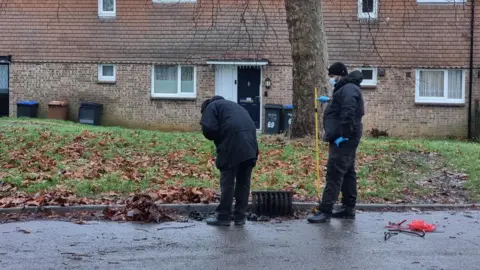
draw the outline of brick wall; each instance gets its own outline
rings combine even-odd
[[[200,108],[203,100],[214,93],[214,72],[209,66],[197,66],[197,100],[183,101],[179,100],[155,100],[150,98],[151,86],[151,65],[137,64],[117,65],[117,82],[113,85],[97,83],[97,64],[70,64],[48,63],[41,64],[21,63],[13,63],[11,67],[10,84],[10,116],[16,116],[16,101],[23,99],[32,99],[40,102],[39,117],[46,117],[48,102],[54,100],[67,100],[70,104],[69,118],[73,121],[77,119],[80,102],[96,102],[104,104],[103,122],[108,125],[119,125],[123,126],[163,130],[190,130],[199,128]]]
[[[415,137],[419,136],[426,137],[465,137],[467,132],[468,88],[468,71],[466,75],[466,102],[464,106],[415,105],[415,69],[387,68],[384,77],[378,77],[377,89],[362,89],[365,101],[366,113],[364,120],[364,130],[366,134],[373,128],[377,128],[381,130],[387,130],[390,135],[396,137]],[[264,81],[268,76],[272,81],[272,87],[268,92],[268,97],[264,97],[264,103],[273,103],[286,104],[291,103],[292,97],[291,67],[265,67],[263,75]],[[474,85],[480,85],[480,79],[474,75]],[[474,94],[480,99],[480,89],[474,90]],[[407,71],[411,76],[407,78]]]
[[[103,124],[109,125],[166,130],[195,130],[199,128],[200,109],[202,101],[215,94],[215,75],[214,68],[207,66],[197,66],[197,99],[193,101],[150,99],[151,86],[151,65],[141,64],[117,64],[116,84],[97,84],[97,65],[93,63],[89,64],[65,63],[13,63],[11,67],[10,90],[10,116],[16,116],[16,101],[24,99],[31,99],[40,102],[39,117],[47,117],[48,102],[54,100],[67,100],[70,104],[69,119],[76,120],[78,116],[78,110],[81,102],[95,102],[104,104]],[[291,103],[292,91],[292,75],[290,66],[267,66],[263,68],[262,79],[270,78],[273,86],[268,91],[264,86],[262,95],[267,92],[267,97],[263,96],[263,104],[270,103],[286,104]]]
[[[271,82],[271,88],[267,90],[264,85],[263,88],[263,94],[267,93],[267,97],[263,96],[263,103],[284,104],[282,105],[288,104],[292,102],[293,87],[292,86],[292,66],[267,66],[263,68],[262,78],[263,80],[263,84],[266,78],[270,78]]]
[[[16,114],[16,101],[23,99],[33,99],[40,102],[40,117],[46,117],[48,102],[52,100],[67,100],[70,104],[70,119],[76,120],[80,103],[86,101],[104,103],[104,124],[163,130],[195,130],[199,129],[200,108],[202,101],[214,94],[214,68],[207,66],[197,66],[197,99],[192,101],[172,100],[155,100],[150,98],[151,84],[151,65],[143,64],[117,64],[117,81],[115,85],[97,84],[97,64],[70,64],[48,63],[43,64],[13,63],[11,67],[11,92],[10,107],[12,117]],[[365,132],[375,128],[388,131],[391,136],[400,137],[427,136],[425,137],[466,136],[467,126],[467,105],[459,107],[415,105],[415,70],[388,68],[384,77],[378,77],[378,85],[376,89],[363,89],[366,107]],[[263,95],[267,92],[267,97],[263,97],[263,103],[289,104],[292,100],[292,81],[291,66],[267,66],[263,68],[262,79],[270,78],[272,83],[271,89],[263,88]],[[474,85],[478,85],[480,81],[478,77],[474,76]],[[467,75],[466,90],[468,95],[468,73]],[[406,76],[407,71],[411,73],[411,77]],[[473,92],[480,98],[477,91]]]
[[[362,91],[365,99],[366,113],[364,120],[365,125],[364,129],[365,133],[373,128],[377,128],[381,130],[387,130],[391,136],[400,137],[412,137],[416,136],[429,137],[443,137],[452,136],[465,137],[467,133],[467,102],[465,106],[461,106],[415,105],[415,69],[395,69],[386,69],[386,73],[384,77],[378,77],[378,87],[375,89],[363,89]],[[407,77],[406,73],[410,71],[411,77]],[[468,72],[467,77],[466,88],[468,88]]]

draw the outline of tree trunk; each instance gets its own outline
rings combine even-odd
[[[317,0],[285,0],[286,14],[290,41],[292,49],[293,73],[293,100],[294,110],[291,131],[291,138],[301,138],[313,135],[315,134],[315,110],[314,89],[318,88],[320,95],[326,95],[328,91],[327,85],[328,81],[327,67],[328,61],[327,43],[324,29],[322,7],[321,1]]]

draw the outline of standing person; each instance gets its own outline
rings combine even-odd
[[[364,114],[364,103],[360,87],[363,77],[361,71],[354,71],[349,74],[346,67],[343,63],[337,62],[329,67],[328,71],[330,79],[330,83],[335,86],[331,100],[326,95],[317,99],[323,103],[330,102],[324,113],[324,140],[329,143],[329,154],[327,166],[326,184],[320,204],[319,212],[307,219],[311,223],[321,223],[330,221],[330,217],[339,218],[345,218],[354,219],[357,193],[357,180],[355,166],[356,151],[361,139],[363,126],[362,122],[362,118]],[[332,213],[334,205],[338,199],[340,191],[342,192],[342,207],[340,211]]]
[[[250,189],[252,169],[255,167],[258,156],[258,147],[256,131],[256,127],[248,112],[241,106],[234,102],[225,100],[222,96],[214,96],[203,102],[201,110],[202,115],[200,123],[202,127],[203,135],[209,140],[215,141],[216,149],[216,166],[221,172],[220,180],[221,194],[220,203],[216,210],[216,217],[207,219],[207,224],[221,226],[229,226],[231,222],[233,199],[235,196],[234,225],[245,225],[245,213],[247,209]]]

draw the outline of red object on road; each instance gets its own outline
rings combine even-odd
[[[414,220],[407,226],[413,231],[417,231],[432,232],[436,230],[437,226],[438,225],[433,224],[429,224],[424,222],[424,220]]]

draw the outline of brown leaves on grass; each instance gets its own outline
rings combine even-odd
[[[100,204],[103,201],[99,200],[95,200],[84,198],[79,198],[71,191],[63,189],[61,187],[52,191],[43,194],[39,193],[33,195],[22,192],[17,192],[9,196],[5,196],[2,198],[0,198],[0,208],[25,207],[29,206],[36,207],[50,205],[64,206],[75,205]]]
[[[33,207],[46,206],[62,206],[85,205],[125,204],[128,204],[128,200],[119,199],[120,195],[113,192],[109,192],[97,199],[92,199],[84,197],[78,197],[71,191],[62,188],[58,188],[50,192],[42,193],[44,194],[38,193],[33,196],[22,192],[17,192],[11,195],[0,198],[0,208],[24,207],[27,206]],[[174,187],[166,187],[163,189],[150,191],[148,195],[154,202],[167,204],[172,203],[208,203],[217,201],[216,191],[212,189],[198,188]]]
[[[149,195],[158,203],[172,204],[177,203],[202,203],[206,204],[216,201],[216,191],[212,189],[198,188],[172,187],[168,187],[161,190],[150,192],[149,191]]]
[[[87,131],[82,132],[63,144],[55,144],[55,140],[61,140],[44,131],[40,134],[41,140],[34,143],[29,141],[26,147],[11,146],[14,150],[10,152],[10,156],[7,162],[0,163],[1,167],[5,169],[15,169],[22,173],[27,173],[28,177],[23,181],[22,186],[26,187],[32,184],[52,179],[54,176],[62,179],[81,180],[91,180],[98,179],[110,174],[118,174],[121,180],[138,182],[145,179],[147,171],[155,167],[157,174],[150,177],[156,184],[163,183],[170,178],[184,177],[202,179],[212,179],[212,163],[210,154],[198,153],[196,148],[179,151],[174,149],[168,154],[149,153],[133,145],[124,138],[108,133],[94,133]],[[192,164],[185,162],[184,157],[196,157],[200,160],[207,160],[202,164]],[[36,147],[35,151],[30,151],[32,147]],[[52,156],[52,152],[56,156],[56,160]],[[105,156],[108,151],[108,157]]]
[[[14,188],[13,186],[7,183],[0,182],[0,192],[7,192],[13,190]],[[1,180],[1,176],[0,178]]]
[[[62,130],[62,136],[45,128],[36,129],[34,137],[31,130],[17,128],[11,131],[19,136],[6,136],[5,145],[7,154],[0,158],[0,203],[1,207],[125,203],[126,194],[120,196],[119,192],[147,192],[153,201],[159,203],[208,203],[216,200],[216,191],[210,189],[182,187],[184,179],[200,180],[204,183],[212,182],[213,186],[218,184],[215,174],[215,160],[213,154],[204,147],[209,142],[192,139],[188,136],[173,134],[145,137],[143,133],[126,131],[121,133],[84,131],[80,132]],[[313,139],[289,141],[279,136],[261,136],[260,141],[260,156],[253,174],[252,189],[278,189],[294,191],[295,200],[312,200],[318,188],[323,188],[325,171],[328,155],[328,146],[322,143],[320,147],[320,184],[316,179],[315,143]],[[386,184],[385,175],[397,165],[378,165],[378,161],[383,161],[394,149],[395,142],[392,142],[392,149],[381,149],[365,153],[359,152],[356,159],[357,171],[367,168],[366,181],[368,185],[358,186],[361,196],[366,193],[374,193],[376,187]],[[88,180],[82,188],[94,194],[96,199],[76,197],[73,191],[76,184]],[[19,192],[33,186],[54,190],[35,194]],[[1,178],[8,178],[10,169],[16,173],[14,181],[1,182]],[[104,188],[103,184],[95,184],[96,180],[107,183]],[[69,187],[63,187],[68,180]],[[165,140],[162,136],[172,136]],[[127,187],[117,189],[117,185]],[[104,191],[112,193],[105,196]]]
[[[174,219],[171,214],[167,213],[167,211],[157,206],[153,200],[149,195],[136,195],[131,198],[127,200],[126,206],[120,209],[115,209],[109,208],[104,211],[104,217],[113,221],[135,221],[150,222],[154,222],[158,223],[166,221],[173,221]]]

